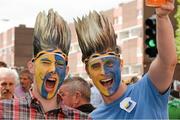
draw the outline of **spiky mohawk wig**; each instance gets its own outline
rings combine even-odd
[[[106,51],[113,51],[117,53],[118,55],[119,51],[116,42],[116,35],[113,28],[112,24],[108,20],[106,17],[101,14],[99,14],[95,11],[91,12],[90,12],[88,16],[83,16],[81,20],[79,19],[81,18],[77,18],[77,22],[75,19],[75,27],[78,39],[79,44],[82,52],[82,61],[84,62],[85,59],[90,57],[93,53],[97,52],[100,53]]]
[[[36,56],[39,52],[43,50],[54,49],[61,49],[67,56],[70,48],[71,36],[70,30],[67,24],[63,18],[56,12],[54,12],[51,8],[48,12],[48,15],[46,15],[46,13],[44,11],[39,13],[36,19],[36,21],[34,29],[34,39],[33,43],[34,51],[34,56]]]

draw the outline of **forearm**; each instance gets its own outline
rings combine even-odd
[[[175,44],[174,31],[172,25],[168,16],[162,16],[164,17],[157,16],[157,40],[158,56],[159,58],[164,65],[171,65],[176,64],[177,58]]]
[[[154,61],[152,63],[148,72],[151,79],[156,88],[162,93],[166,91],[172,83],[173,77],[174,72],[177,61],[177,58],[175,44],[174,31],[170,20],[168,15],[174,10],[174,0],[168,0],[167,3],[158,8],[156,8],[157,22],[157,43],[158,55]]]

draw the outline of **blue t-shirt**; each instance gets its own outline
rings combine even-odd
[[[168,102],[169,90],[165,93],[162,95],[161,95],[152,83],[147,74],[143,76],[143,78],[136,83],[132,85],[128,86],[128,87],[125,93],[119,98],[113,102],[109,104],[102,104],[90,114],[93,119],[168,119],[167,106]],[[120,102],[122,102],[126,97],[130,97],[132,101],[136,102],[136,104],[134,108],[133,108],[131,112],[128,112],[124,110],[120,107]]]

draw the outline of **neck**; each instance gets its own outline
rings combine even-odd
[[[30,88],[31,87],[27,88],[22,87],[22,88],[24,92],[28,92]]]
[[[57,102],[57,95],[56,95],[52,98],[51,99],[47,99],[43,98],[35,88],[33,88],[33,92],[32,90],[34,97],[35,95],[36,100],[37,98],[38,100],[41,104],[44,110],[44,112],[48,112],[49,111],[57,108],[58,107]]]
[[[104,102],[107,104],[111,103],[121,97],[125,92],[127,88],[127,87],[128,86],[123,83],[121,83],[117,91],[111,96],[106,96],[102,95]]]

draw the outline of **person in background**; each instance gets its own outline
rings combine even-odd
[[[138,81],[138,77],[137,76],[133,76],[130,81],[129,85],[132,84],[136,83]]]
[[[75,23],[75,27],[78,39],[79,44],[82,52],[82,60],[85,64],[85,68],[89,76],[93,81],[94,84],[100,92],[104,100],[104,104],[94,110],[90,115],[94,119],[168,119],[168,113],[167,109],[168,105],[168,99],[170,91],[169,89],[171,84],[176,64],[177,64],[177,59],[173,28],[169,18],[169,13],[173,11],[174,7],[174,0],[167,0],[167,3],[157,8],[156,7],[157,35],[157,43],[158,55],[151,64],[148,72],[135,84],[128,86],[122,83],[121,78],[121,70],[122,66],[119,52],[117,45],[116,39],[116,35],[112,25],[108,19],[103,15],[94,11],[89,13],[89,15],[83,16],[81,20],[79,17]]]
[[[14,97],[15,87],[16,85],[19,77],[18,76],[18,72],[17,74],[16,70],[8,68],[2,67],[0,67],[0,100],[7,99],[5,100],[9,99],[13,99],[15,96]]]
[[[57,93],[64,80],[65,76],[68,71],[68,55],[70,47],[71,40],[71,36],[69,27],[65,20],[56,12],[53,11],[53,9],[49,9],[48,16],[44,11],[39,13],[36,19],[35,28],[34,26],[33,45],[34,54],[32,61],[28,62],[28,67],[30,71],[33,75],[33,85],[28,96],[26,97],[15,99],[8,101],[0,101],[0,119],[13,119],[22,120],[20,119],[29,120],[60,120],[64,119],[75,120],[77,119],[80,120],[90,119],[87,114],[74,109],[63,105],[61,101],[60,97]]]
[[[31,72],[27,69],[25,69],[21,71],[19,75],[20,77],[19,78],[20,82],[16,87],[15,91],[15,95],[18,97],[24,97],[29,93],[29,89],[31,88],[33,81],[33,77],[32,73],[29,73]]]
[[[170,94],[171,95],[169,99],[170,99],[168,103],[168,109],[169,115],[169,119],[174,119],[172,120],[177,119],[179,120],[180,118],[180,81],[178,80],[174,80],[172,84],[174,84],[171,86],[173,86],[172,90]]]
[[[95,108],[90,104],[90,96],[91,92],[90,90],[90,86],[87,81],[86,82],[83,78],[79,77],[73,77],[71,78],[67,78],[64,82],[60,88],[59,93],[61,97],[64,104],[68,106],[72,107],[88,114],[92,112]]]
[[[97,88],[96,89],[95,85],[91,83],[92,84],[91,91],[91,98],[90,103],[96,108],[101,104],[103,103],[103,100],[101,95]]]
[[[0,62],[0,67],[7,67],[7,64],[5,62],[1,61]]]

